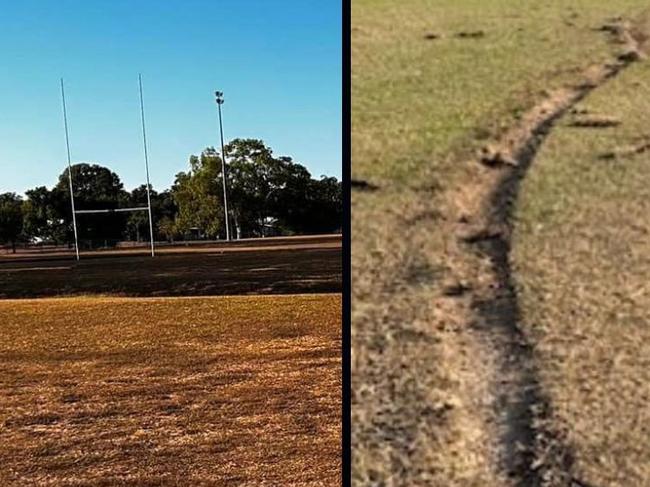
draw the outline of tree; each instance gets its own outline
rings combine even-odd
[[[22,203],[23,225],[23,234],[29,239],[38,238],[44,240],[52,240],[51,236],[52,232],[52,225],[50,221],[52,213],[50,191],[44,186],[42,186],[26,191],[27,199]]]
[[[150,238],[149,215],[148,209],[133,212],[128,214],[126,223],[125,236],[128,240],[139,241]],[[129,207],[148,207],[147,188],[146,183],[132,190],[129,196]],[[152,213],[157,196],[157,192],[150,187],[150,195],[152,203]]]
[[[231,210],[238,235],[255,236],[264,235],[264,222],[270,219],[277,219],[281,216],[282,200],[293,200],[298,192],[302,195],[310,179],[309,173],[305,167],[295,163],[288,157],[274,157],[271,149],[260,140],[254,139],[235,139],[226,146],[226,152],[228,156],[228,186]]]
[[[342,228],[343,213],[342,190],[342,183],[333,177],[322,176],[320,180],[311,180],[310,187],[308,193],[308,216],[302,223],[302,229],[304,233],[327,233],[338,231]]]
[[[158,194],[153,202],[152,200],[152,209],[154,217],[154,231],[158,236],[167,239],[172,240],[178,235],[175,226],[175,222],[178,212],[178,208],[174,200],[171,190],[166,190]],[[173,225],[173,231],[170,233],[171,228],[170,223]]]
[[[128,203],[129,194],[125,191],[118,175],[105,167],[93,164],[81,163],[72,166],[72,172],[75,206],[77,210],[102,209],[114,209]],[[121,239],[126,227],[127,214],[123,213],[99,213],[88,215],[77,215],[77,226],[80,243],[87,242],[92,246],[115,242]],[[52,204],[57,215],[64,216],[66,233],[66,239],[70,242],[73,238],[70,197],[69,192],[68,170],[66,167],[52,191]]]
[[[179,232],[176,225],[175,221],[167,216],[165,216],[158,222],[158,230],[165,240],[172,242],[179,236]]]
[[[193,229],[197,229],[206,236],[214,238],[224,234],[223,216],[220,177],[221,159],[212,151],[206,150],[199,157],[192,155],[189,161],[191,171],[178,173],[172,189],[173,200],[177,206],[176,229],[182,234],[187,234]]]
[[[237,237],[265,236],[265,222],[277,221],[277,229],[284,233],[312,233],[332,231],[341,227],[342,207],[341,184],[334,178],[325,178],[314,180],[307,169],[286,156],[275,157],[271,149],[258,139],[235,139],[226,146],[227,160],[227,179],[229,212]],[[178,174],[172,192],[178,207],[176,229],[185,234],[193,227],[209,235],[223,234],[223,192],[221,184],[221,156],[214,148],[208,147],[198,156],[190,156],[190,172]]]
[[[263,141],[255,139],[235,139],[226,146],[226,152],[228,156],[228,186],[233,218],[238,232],[251,236],[264,235],[264,222],[270,219],[277,220],[280,230],[284,233],[311,233],[330,232],[342,226],[342,186],[335,178],[313,179],[306,167],[293,161],[290,157],[285,156],[275,157],[270,147],[266,146]]]
[[[0,243],[6,244],[10,242],[14,254],[16,250],[16,243],[20,237],[23,228],[22,205],[22,199],[14,193],[5,193],[0,195]]]
[[[340,181],[330,177],[313,178],[306,167],[293,161],[291,157],[274,155],[270,147],[259,139],[234,139],[226,146],[228,158],[227,180],[229,204],[229,222],[233,223],[237,237],[266,236],[269,224],[273,226],[274,233],[291,234],[330,232],[342,228],[342,190]],[[178,173],[171,189],[159,193],[150,188],[155,239],[173,240],[195,234],[201,237],[214,238],[225,237],[221,154],[209,146],[198,156],[189,156],[189,171]],[[22,233],[25,238],[56,242],[74,242],[67,168],[59,177],[56,185],[50,190],[43,186],[26,191],[27,198],[22,204]],[[130,192],[125,191],[118,175],[109,169],[98,165],[82,163],[71,166],[76,210],[100,210],[147,206],[147,187],[143,184]],[[149,238],[149,216],[147,210],[132,213],[114,212],[76,215],[80,245],[88,241],[92,245],[117,242],[121,239],[145,240]]]
[[[248,236],[261,235],[264,218],[272,213],[273,201],[269,198],[277,188],[273,182],[277,177],[277,162],[273,157],[270,148],[266,147],[262,141],[254,139],[235,139],[226,146],[226,154],[228,155],[227,180],[230,213],[233,219],[236,232],[238,237],[244,235]]]

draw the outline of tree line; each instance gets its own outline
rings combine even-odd
[[[334,177],[313,178],[306,167],[285,156],[275,156],[270,148],[258,139],[235,139],[226,146],[227,162],[226,177],[228,192],[229,222],[232,234],[237,238],[283,235],[326,233],[340,231],[342,224],[342,184]],[[199,155],[189,156],[189,170],[177,174],[171,188],[161,192],[150,189],[155,239],[168,241],[225,238],[221,154],[210,146]],[[19,243],[73,244],[74,239],[67,167],[51,190],[44,186],[25,191],[25,199],[13,193],[0,194],[0,244],[10,244],[14,250]],[[147,206],[147,186],[143,185],[126,192],[118,174],[100,165],[81,163],[71,166],[76,210],[113,209]],[[77,225],[80,244],[85,247],[111,246],[122,240],[139,241],[149,240],[149,224],[147,211],[77,214]]]

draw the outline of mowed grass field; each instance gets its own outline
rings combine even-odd
[[[59,486],[104,485],[273,485],[328,486],[341,484],[341,297],[335,293],[304,295],[174,298],[73,297],[69,298],[0,300],[0,486],[53,485]]]
[[[586,67],[615,59],[622,46],[602,27],[618,19],[636,19],[648,6],[640,0],[520,1],[391,1],[353,0],[352,13],[352,176],[373,186],[352,193],[353,484],[357,485],[503,486],[516,483],[491,450],[499,412],[499,370],[480,349],[489,350],[493,343],[476,343],[476,312],[468,295],[482,286],[481,269],[490,267],[489,258],[465,251],[457,229],[474,224],[480,209],[469,204],[475,185],[491,171],[478,164],[477,149],[493,141],[556,88],[576,85]],[[650,460],[645,442],[646,392],[643,383],[645,329],[642,276],[650,272],[643,251],[646,153],[611,161],[598,160],[597,151],[624,150],[641,142],[648,70],[640,64],[594,92],[583,103],[600,100],[592,110],[620,118],[621,126],[600,130],[560,126],[543,145],[521,190],[522,211],[516,211],[512,258],[514,279],[520,288],[522,318],[516,324],[526,335],[538,364],[544,394],[549,393],[557,429],[568,432],[568,447],[576,456],[576,480],[589,485],[647,485]],[[497,385],[488,385],[491,368]],[[616,407],[627,417],[620,422]]]

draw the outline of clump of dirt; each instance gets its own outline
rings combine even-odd
[[[625,62],[635,62],[640,60],[644,57],[640,50],[634,49],[629,49],[619,54],[617,60]]]
[[[617,61],[626,63],[635,62],[645,58],[645,52],[649,38],[650,18],[650,13],[648,13],[638,19],[632,24],[619,17],[610,19],[604,24],[594,30],[610,34],[613,42],[624,46],[623,50],[617,57]]]
[[[364,180],[357,180],[353,179],[352,181],[351,179],[351,185],[352,189],[354,189],[364,191],[375,191],[379,189],[380,188],[376,185]]]
[[[516,166],[517,162],[514,157],[502,148],[494,145],[489,145],[482,148],[479,152],[479,159],[481,163],[489,167],[497,167],[507,165],[512,166]]]
[[[460,235],[460,239],[465,243],[470,244],[479,244],[484,242],[488,242],[496,240],[501,240],[507,235],[502,225],[497,225],[493,224],[486,227],[479,228],[462,235]]]
[[[618,126],[622,123],[620,120],[612,116],[593,114],[585,113],[579,114],[575,113],[573,120],[568,123],[569,126],[583,128],[606,128]]]
[[[618,147],[610,151],[602,153],[598,158],[604,160],[609,160],[630,157],[650,151],[650,136],[644,136],[639,139],[637,143],[623,147]]]
[[[482,30],[478,30],[476,31],[462,31],[455,34],[455,37],[463,39],[476,39],[485,37],[486,33]]]
[[[612,19],[606,23],[594,29],[595,31],[608,33],[617,38],[616,40],[619,42],[622,40],[621,38],[625,29],[622,23],[621,24],[622,19]]]
[[[450,284],[444,287],[443,291],[443,295],[447,297],[459,297],[467,293],[471,288],[465,281],[460,281],[455,283]]]

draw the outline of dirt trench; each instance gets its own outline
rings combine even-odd
[[[555,124],[568,110],[631,64],[644,58],[641,42],[627,23],[619,22],[612,30],[623,49],[617,57],[603,64],[593,65],[580,74],[573,85],[556,90],[526,113],[520,121],[495,142],[485,147],[475,162],[484,166],[479,178],[448,196],[457,212],[455,230],[459,236],[458,254],[448,256],[457,262],[457,274],[463,277],[469,291],[459,301],[460,313],[465,313],[470,323],[463,341],[472,349],[471,356],[480,357],[480,363],[486,364],[480,379],[487,381],[485,402],[491,409],[485,416],[488,430],[492,431],[492,444],[488,448],[498,476],[505,484],[521,487],[553,486],[592,487],[580,480],[574,468],[574,453],[565,431],[559,430],[552,417],[552,407],[540,384],[534,348],[520,326],[520,311],[510,263],[512,207],[518,196],[520,184],[534,160],[539,148]]]

